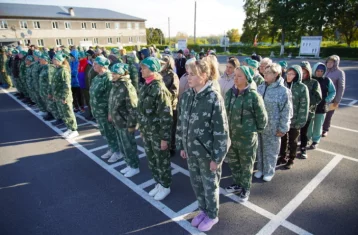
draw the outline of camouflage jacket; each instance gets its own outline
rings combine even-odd
[[[160,140],[170,141],[171,137],[171,131],[173,120],[172,114],[171,99],[171,95],[167,88],[166,88],[161,76],[158,74],[156,74],[156,78],[149,84],[144,83],[141,88],[139,92],[138,113],[138,119],[139,127],[140,131],[147,135],[156,136],[156,134]]]
[[[226,94],[225,105],[229,123],[230,132],[230,136],[233,140],[248,133],[259,132],[263,131],[267,124],[267,114],[263,100],[261,96],[257,92],[257,91],[249,87],[242,91],[236,97],[234,90],[236,88],[231,88]]]
[[[4,69],[6,72],[6,65],[7,57],[5,53],[6,52],[1,52],[0,55],[0,71],[1,73]]]
[[[191,88],[185,91],[181,97],[178,109],[178,120],[176,136],[177,149],[185,151],[189,157],[206,157],[217,163],[221,163],[227,153],[230,146],[229,127],[223,99],[220,93],[213,87],[211,82],[208,82],[198,94]]]
[[[47,94],[53,96],[52,86],[54,79],[55,74],[57,70],[56,66],[52,64],[48,64],[47,69],[48,77],[48,81]]]
[[[40,70],[42,67],[38,61],[33,63],[33,67],[31,71],[31,75],[33,87],[36,92],[39,92],[39,74]]]
[[[26,65],[26,80],[29,87],[27,87],[31,90],[35,90],[34,86],[33,81],[34,80],[32,76],[32,72],[34,65],[34,63],[29,64],[31,65]]]
[[[52,86],[53,98],[57,101],[62,101],[64,100],[68,102],[72,102],[71,85],[71,76],[70,71],[66,67],[60,66],[56,68],[52,82]]]
[[[277,131],[284,133],[288,132],[290,128],[290,125],[293,112],[292,105],[292,96],[290,90],[284,86],[284,81],[282,77],[280,77],[273,83],[268,85],[265,83],[261,84],[257,89],[258,93],[262,95],[268,116],[268,122],[266,127],[263,132],[265,135],[276,136]]]
[[[317,80],[310,78],[306,80],[303,80],[303,84],[304,84],[307,86],[309,94],[309,101],[310,99],[309,106],[309,113],[308,118],[309,120],[312,119],[315,113],[317,105],[319,104],[322,99],[321,89],[319,84]]]
[[[264,84],[264,79],[259,73],[257,74],[253,77],[253,82],[254,80],[257,86],[258,86],[262,84],[263,82]]]
[[[175,73],[171,70],[166,70],[161,72],[162,78],[163,76],[163,81],[165,85],[171,94],[172,105],[172,109],[175,110],[177,109],[178,100],[179,90],[179,79],[176,73]]]
[[[90,91],[89,89],[90,95],[90,102],[92,113],[95,117],[106,117],[107,119],[108,113],[108,104],[109,96],[112,86],[112,81],[111,83],[112,77],[111,73],[108,69],[107,72],[103,73],[104,74],[99,74],[95,77],[93,79],[91,82]]]
[[[27,68],[26,67],[25,58],[23,58],[20,63],[20,74],[19,74],[21,79],[26,79],[26,72]]]
[[[135,88],[138,92],[138,89],[139,75],[138,70],[136,64],[133,57],[127,56],[127,62],[129,66],[129,71],[130,79],[132,82],[132,84]]]
[[[136,126],[137,122],[137,112],[136,112],[138,100],[136,90],[132,84],[129,76],[126,76],[116,81],[112,81],[112,87],[110,92],[108,105],[109,109],[109,113],[116,128],[132,128]]]

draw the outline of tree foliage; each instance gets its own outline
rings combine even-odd
[[[240,42],[240,37],[239,30],[237,29],[232,29],[228,31],[227,34],[228,39],[229,37],[230,43],[239,42]]]
[[[148,45],[155,44],[165,44],[165,38],[163,32],[158,28],[146,28],[146,33],[147,41]]]

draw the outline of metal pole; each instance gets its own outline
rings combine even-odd
[[[170,44],[170,39],[171,41],[170,36],[170,17],[168,17],[168,29],[169,43],[169,49],[171,47]]]
[[[195,0],[195,5],[194,20],[194,44],[196,44],[196,15],[197,3]]]

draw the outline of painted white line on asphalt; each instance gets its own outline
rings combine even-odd
[[[88,125],[90,124],[88,123],[80,123],[82,124],[78,124],[77,127]],[[67,127],[65,127],[63,128],[59,129],[62,131],[67,130]]]
[[[341,103],[338,105],[342,106],[340,105],[345,106],[351,107],[358,108],[358,106],[354,105],[347,104]]]
[[[328,175],[339,163],[343,158],[342,156],[336,156],[308,183],[308,184],[275,216],[256,234],[259,235],[269,235],[273,233],[277,229],[303,202],[319,185]]]
[[[355,100],[351,101],[348,105],[350,106],[354,106],[353,105],[358,102],[357,100]]]
[[[304,230],[301,228],[287,221],[283,221],[282,226],[285,227],[295,233],[301,235],[313,235],[313,234],[305,230]]]
[[[91,133],[84,135],[80,135],[74,139],[78,140],[94,136],[99,135],[100,137],[100,132],[98,131],[96,132]]]
[[[198,201],[196,201],[192,203],[176,213],[179,215],[186,215],[191,213],[197,210],[198,208]]]
[[[126,164],[125,161],[121,161],[110,165],[110,168],[115,168]]]
[[[358,159],[351,157],[347,156],[337,153],[326,150],[325,150],[318,148],[314,150],[322,152],[324,153],[336,156],[340,156],[344,158],[345,159],[353,161],[358,162]]]
[[[153,179],[151,179],[137,186],[140,188],[143,189],[148,187],[156,183],[157,182]]]
[[[337,129],[353,132],[356,133],[358,133],[358,130],[351,129],[337,126],[333,125],[330,126]]]
[[[85,121],[96,127],[98,127],[98,124],[92,121],[90,121],[86,119],[82,116],[78,114],[75,114],[75,116],[83,120],[84,121]]]
[[[90,152],[94,152],[99,150],[104,149],[108,147],[108,145],[102,145],[104,146],[97,147],[89,150]]]
[[[342,98],[342,100],[354,100],[356,99],[346,98]]]

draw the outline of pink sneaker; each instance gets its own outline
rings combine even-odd
[[[215,219],[210,219],[207,215],[203,221],[202,221],[198,227],[199,230],[203,232],[209,231],[216,223],[218,223],[219,220],[217,216]]]
[[[204,220],[206,216],[205,212],[201,211],[197,214],[198,215],[194,217],[191,223],[192,226],[196,227]]]

